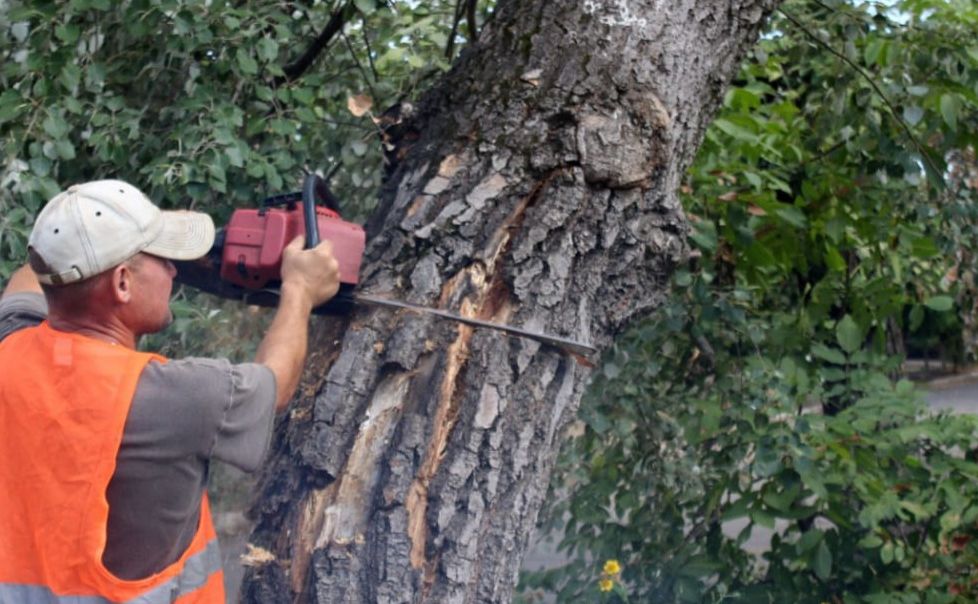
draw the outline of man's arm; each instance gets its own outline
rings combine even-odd
[[[333,297],[339,289],[339,273],[338,264],[332,253],[330,244],[326,240],[311,250],[303,250],[303,237],[290,242],[283,252],[281,297],[276,314],[256,353],[255,362],[263,364],[273,371],[276,379],[276,412],[283,411],[297,388],[306,358],[308,334],[308,322],[312,309]]]
[[[43,321],[48,313],[47,305],[35,275],[29,266],[25,265],[13,273],[0,299],[0,341],[5,340],[7,336],[22,329],[35,326]]]
[[[13,273],[3,293],[3,297],[17,293],[43,293],[39,281],[30,266],[26,264]]]

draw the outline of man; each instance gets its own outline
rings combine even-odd
[[[266,450],[275,412],[284,410],[298,383],[305,358],[310,310],[333,296],[338,288],[338,267],[327,242],[305,251],[300,237],[283,251],[281,301],[253,362],[234,366],[225,360],[193,359],[174,361],[135,350],[140,336],[161,330],[173,319],[168,306],[175,269],[171,260],[190,260],[204,255],[212,245],[215,231],[209,217],[200,213],[159,211],[142,192],[125,182],[108,180],[73,186],[50,200],[37,218],[29,240],[29,264],[13,274],[0,301],[0,602],[224,602],[220,560],[205,491],[209,459],[219,459],[246,470],[256,470]]]

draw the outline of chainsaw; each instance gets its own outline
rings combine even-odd
[[[208,254],[198,260],[173,262],[177,268],[176,281],[214,295],[258,306],[277,306],[280,293],[280,273],[283,248],[298,236],[305,236],[306,248],[315,247],[322,240],[329,241],[339,266],[340,291],[328,302],[315,308],[313,312],[320,315],[341,315],[350,312],[355,305],[364,304],[414,312],[451,320],[476,327],[498,330],[514,336],[528,338],[570,353],[579,359],[598,352],[593,347],[573,340],[468,317],[444,310],[385,298],[358,292],[357,288],[366,242],[365,232],[361,226],[341,219],[338,201],[320,176],[312,174],[305,178],[301,192],[282,194],[265,199],[258,209],[236,209],[226,226],[217,230],[214,244]]]

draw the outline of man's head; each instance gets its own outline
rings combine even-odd
[[[168,302],[175,270],[170,260],[190,260],[204,255],[213,244],[214,226],[209,216],[200,213],[160,211],[142,192],[125,182],[114,180],[103,180],[72,186],[49,201],[37,218],[28,243],[31,266],[41,283],[53,314],[82,314],[98,316],[108,313],[131,329],[137,335],[159,330],[170,321]]]

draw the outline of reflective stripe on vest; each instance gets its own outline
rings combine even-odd
[[[221,571],[221,557],[217,541],[213,539],[204,550],[187,559],[182,573],[139,597],[129,600],[123,604],[170,604],[204,586],[212,576]],[[46,586],[28,585],[0,584],[0,604],[111,604],[111,601],[99,596],[71,595],[57,596]]]

